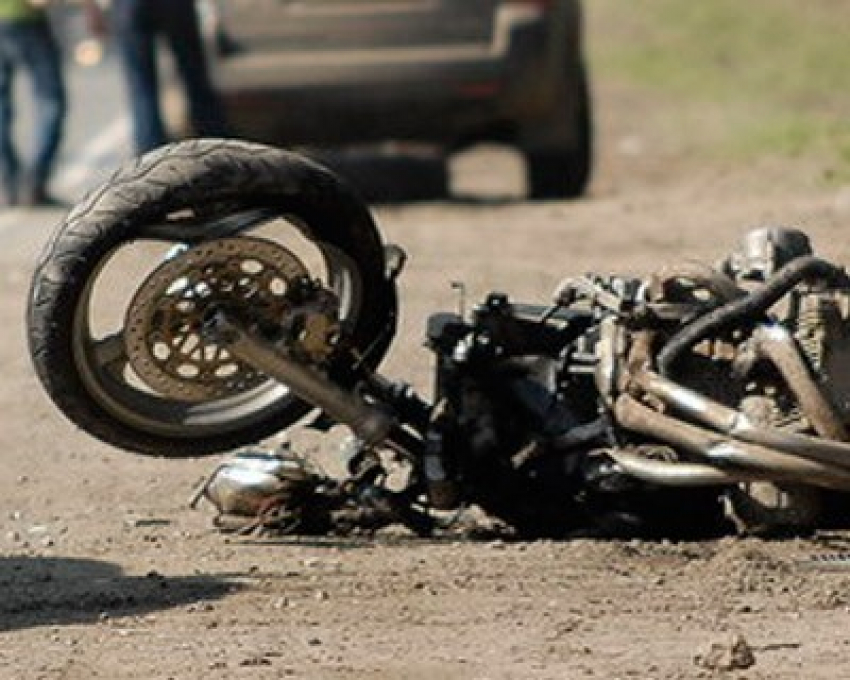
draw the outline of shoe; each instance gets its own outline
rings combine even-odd
[[[17,184],[13,181],[4,180],[0,184],[0,210],[13,208],[18,205]]]

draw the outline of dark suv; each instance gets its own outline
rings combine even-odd
[[[227,0],[221,26],[225,31],[214,71],[236,133],[274,144],[325,146],[393,140],[434,143],[451,152],[482,140],[514,144],[526,158],[529,193],[534,198],[572,197],[583,193],[590,176],[592,135],[588,81],[582,50],[582,16],[578,0]]]

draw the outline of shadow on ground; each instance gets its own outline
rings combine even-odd
[[[57,557],[21,557],[0,557],[0,632],[41,626],[89,623],[101,619],[104,615],[115,616],[139,615],[201,601],[215,600],[239,589],[239,585],[220,576],[208,575],[166,576],[153,572],[143,576],[126,576],[118,565],[95,560]]]
[[[365,145],[337,148],[313,149],[300,149],[303,153],[329,168],[352,185],[367,202],[374,204],[398,204],[428,201],[449,201],[460,204],[483,205],[503,205],[527,200],[524,170],[514,151],[506,147],[484,146],[448,155],[439,148],[426,145],[388,143],[384,145]]]
[[[451,193],[447,159],[439,151],[426,148],[398,149],[368,146],[356,147],[313,149],[304,150],[306,154],[335,172],[350,183],[367,202],[374,203],[400,203],[447,199]]]

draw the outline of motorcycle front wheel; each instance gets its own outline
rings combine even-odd
[[[215,304],[264,310],[272,317],[286,308],[286,288],[306,279],[332,292],[338,301],[339,336],[348,352],[321,368],[340,383],[354,378],[350,358],[374,368],[385,354],[395,328],[396,286],[386,272],[383,242],[365,203],[330,171],[296,154],[268,146],[232,140],[196,140],[163,147],[120,169],[112,178],[71,211],[43,251],[34,275],[27,313],[29,349],[35,370],[48,395],[71,421],[90,434],[110,444],[139,453],[171,457],[207,455],[256,442],[292,424],[312,408],[284,386],[240,363],[200,331],[204,314]]]

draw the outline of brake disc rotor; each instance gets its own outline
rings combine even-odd
[[[212,240],[178,252],[153,271],[136,292],[125,317],[125,346],[130,364],[140,379],[153,390],[168,397],[185,401],[202,401],[220,398],[246,391],[267,380],[266,376],[239,360],[202,333],[204,322],[214,309],[231,308],[250,309],[253,319],[279,324],[291,305],[286,295],[293,282],[307,278],[308,270],[293,253],[275,242],[255,237],[240,237]]]

